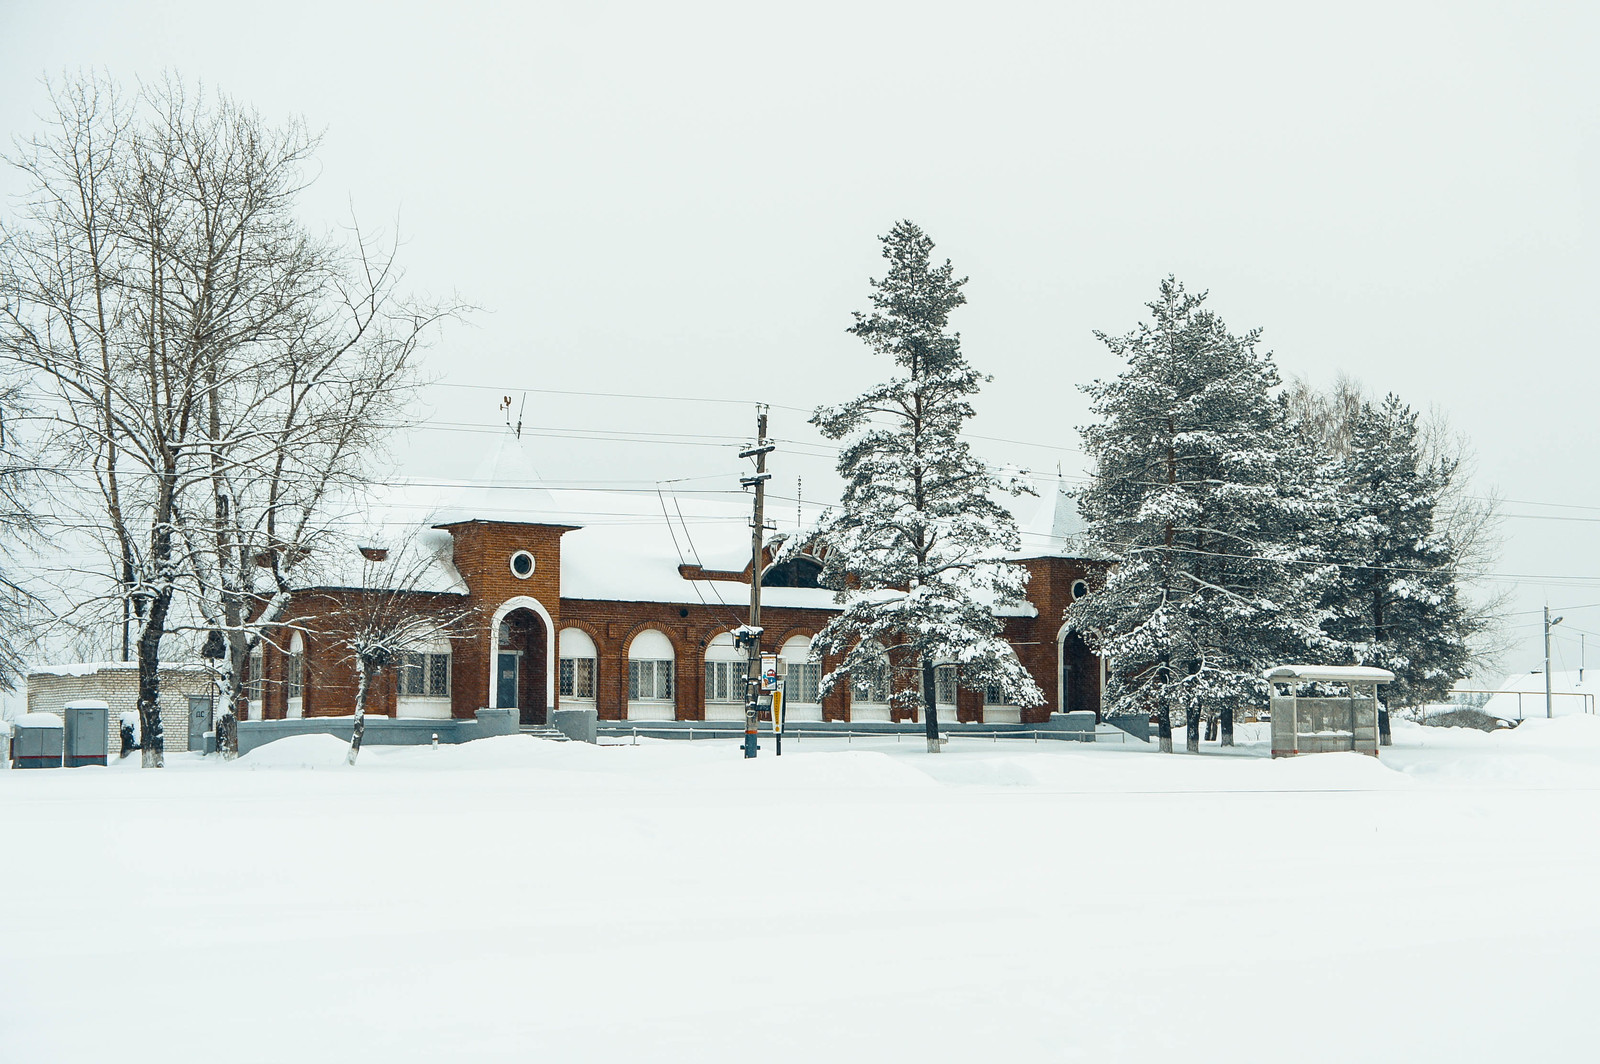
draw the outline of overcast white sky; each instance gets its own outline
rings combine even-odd
[[[879,270],[877,237],[903,216],[919,222],[972,281],[958,321],[971,362],[993,375],[974,428],[989,459],[1081,472],[1076,429],[1088,416],[1078,384],[1120,370],[1091,333],[1128,331],[1168,271],[1201,290],[1236,332],[1260,326],[1284,373],[1325,383],[1340,371],[1446,415],[1475,442],[1481,485],[1508,498],[1501,572],[1518,588],[1516,610],[1561,609],[1557,656],[1576,667],[1579,629],[1600,633],[1600,431],[1596,427],[1596,208],[1600,205],[1599,4],[818,4],[793,5],[601,4],[83,3],[0,0],[0,138],[33,130],[45,74],[101,66],[128,83],[170,69],[236,95],[270,116],[302,115],[326,134],[307,218],[331,226],[353,205],[366,225],[400,223],[411,284],[422,291],[455,292],[485,309],[430,351],[432,420],[399,446],[408,473],[465,478],[499,423],[499,395],[526,396],[529,428],[747,435],[757,400],[773,403],[773,434],[789,443],[772,460],[780,496],[803,474],[812,499],[833,488],[819,438],[796,409],[847,398],[885,373],[844,330]],[[742,468],[725,440],[584,441],[538,435],[540,471],[555,483],[722,476],[683,487],[729,487]],[[1512,669],[1538,664],[1538,615],[1514,617]],[[531,388],[716,398],[736,403],[640,401],[554,395]]]

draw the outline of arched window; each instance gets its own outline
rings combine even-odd
[[[559,694],[562,699],[582,703],[592,703],[596,698],[597,651],[592,639],[581,629],[569,627],[561,630],[558,637],[559,671]]]
[[[305,646],[302,634],[296,630],[291,637],[286,664],[285,686],[287,697],[287,706],[286,715],[290,718],[299,718],[304,716]]]
[[[628,649],[628,720],[659,720],[675,718],[673,675],[675,654],[672,645],[666,634],[654,629],[646,629],[634,637]]]
[[[957,707],[959,684],[959,670],[956,664],[942,664],[935,667],[935,700],[941,710],[948,709],[952,715],[950,719],[955,720],[953,714]]]
[[[763,587],[819,588],[823,565],[813,557],[801,555],[769,567],[763,574],[761,581]]]
[[[748,652],[737,648],[731,633],[721,633],[710,641],[705,652],[705,720],[743,720],[748,670]]]
[[[1010,701],[999,686],[990,684],[984,688],[983,723],[1020,723],[1020,708]]]
[[[889,701],[892,689],[889,662],[881,648],[876,643],[868,645],[875,654],[875,661],[871,664],[862,664],[855,667],[850,677],[852,721],[888,721],[891,717]]]
[[[397,716],[445,719],[451,716],[451,653],[448,639],[439,639],[402,654],[398,678]]]
[[[785,679],[786,718],[798,721],[820,721],[822,717],[819,689],[822,670],[821,664],[808,661],[811,649],[811,637],[801,635],[792,637],[785,642],[779,651],[780,669]]]
[[[246,660],[244,690],[246,702],[243,719],[250,720],[265,720],[263,700],[263,655],[259,642],[251,651]]]

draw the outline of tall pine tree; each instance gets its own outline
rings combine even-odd
[[[1185,715],[1188,750],[1198,752],[1202,717],[1220,717],[1224,743],[1231,744],[1233,709],[1266,701],[1262,669],[1286,658],[1298,658],[1318,635],[1317,587],[1327,570],[1314,562],[1313,530],[1321,501],[1308,468],[1310,451],[1289,434],[1271,391],[1280,381],[1270,355],[1256,351],[1258,331],[1234,337],[1217,316],[1169,276],[1150,308],[1154,318],[1123,338],[1096,334],[1128,367],[1116,380],[1085,385],[1100,421],[1082,430],[1096,476],[1079,500],[1092,542],[1118,560],[1103,589],[1072,603],[1068,621],[1109,664],[1107,712],[1157,712],[1162,751],[1171,752],[1173,715]]]
[[[1385,705],[1380,709],[1380,733],[1385,746],[1390,742],[1389,706],[1408,707],[1443,700],[1453,683],[1468,673],[1472,657],[1469,642],[1483,624],[1483,615],[1466,604],[1459,589],[1460,545],[1435,514],[1459,467],[1450,459],[1430,460],[1423,455],[1416,414],[1391,392],[1382,402],[1363,401],[1348,433],[1348,449],[1333,470],[1340,492],[1329,534],[1329,553],[1341,562],[1336,578],[1325,587],[1325,630],[1334,641],[1333,654],[1345,662],[1389,669],[1397,678],[1382,691]]]
[[[815,638],[815,653],[843,653],[841,665],[822,680],[825,693],[846,677],[880,676],[886,658],[892,673],[893,703],[904,708],[922,701],[929,752],[939,752],[935,668],[944,663],[958,664],[960,685],[978,690],[993,685],[1018,706],[1039,705],[1043,696],[1004,638],[993,608],[1022,599],[1026,572],[1004,558],[1021,545],[1013,518],[994,497],[1021,487],[1002,484],[971,451],[959,434],[973,411],[969,400],[988,379],[965,362],[958,335],[947,330],[948,316],[966,300],[950,263],[930,265],[933,242],[914,224],[903,220],[882,240],[889,273],[873,284],[871,313],[857,313],[851,330],[877,354],[888,356],[900,372],[846,405],[818,409],[811,420],[829,439],[846,440],[836,467],[845,483],[840,510],[824,515],[816,531],[827,547],[823,581],[837,590],[842,612]]]

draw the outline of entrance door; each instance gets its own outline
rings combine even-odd
[[[190,695],[188,699],[189,720],[188,747],[189,751],[202,751],[204,747],[204,734],[211,726],[211,702],[209,697]]]
[[[497,681],[497,707],[502,708],[516,708],[518,704],[517,694],[521,655],[514,652],[501,652],[498,656]]]

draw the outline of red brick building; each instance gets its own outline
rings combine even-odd
[[[602,720],[742,720],[744,658],[729,633],[745,621],[751,575],[745,510],[686,498],[664,505],[656,495],[546,490],[529,477],[506,476],[500,460],[491,487],[471,487],[428,500],[435,511],[419,523],[415,498],[388,501],[388,517],[374,522],[389,532],[406,523],[426,529],[405,548],[428,554],[425,578],[413,585],[416,607],[460,617],[454,632],[418,649],[379,682],[367,711],[389,716],[471,718],[479,707],[516,707],[523,724],[544,723],[553,708],[594,708]],[[1045,704],[1027,709],[998,703],[997,694],[960,688],[952,666],[940,670],[938,698],[961,722],[1044,723],[1053,712],[1100,710],[1101,666],[1077,637],[1063,632],[1063,611],[1074,596],[1087,593],[1104,564],[1080,556],[1076,508],[1053,480],[1019,506],[1024,548],[1015,560],[1030,572],[1026,602],[1002,611],[1005,634],[1045,695]],[[355,677],[338,618],[362,581],[335,575],[300,593],[257,663],[250,717],[343,716],[352,712]],[[807,663],[811,641],[836,611],[832,592],[815,586],[820,562],[804,557],[763,571],[763,651],[778,654],[788,681],[790,721],[912,721],[914,711],[890,710],[885,682],[868,679],[818,698],[817,682],[837,662]]]

